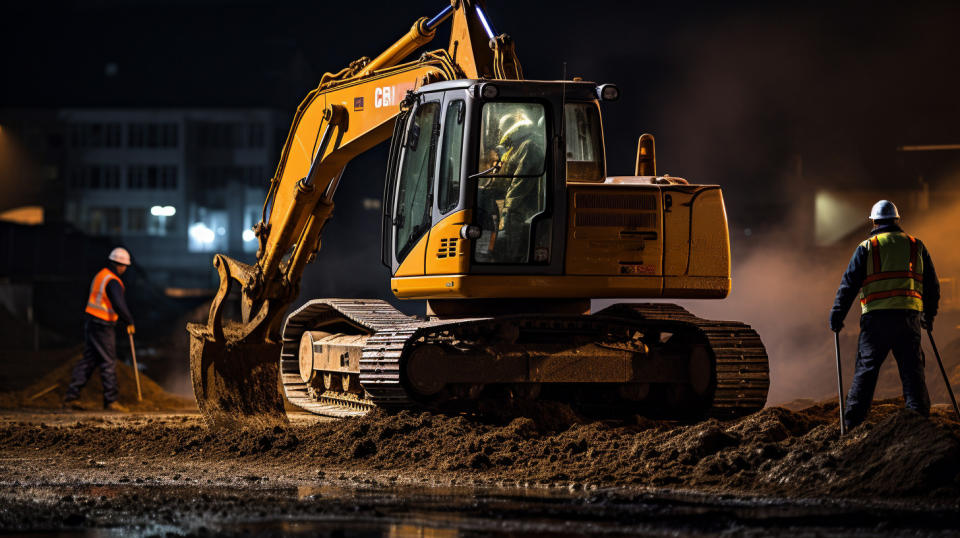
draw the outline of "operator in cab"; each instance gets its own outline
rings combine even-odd
[[[544,119],[542,113],[535,116],[531,113],[543,109],[520,103],[504,103],[503,112],[497,120],[497,144],[484,155],[493,174],[481,181],[479,193],[481,213],[488,215],[500,215],[494,221],[493,240],[489,246],[493,263],[524,263],[528,255],[530,239],[530,219],[542,210],[545,187],[544,183],[546,150],[545,146]]]
[[[830,316],[830,327],[835,333],[843,329],[843,321],[859,291],[861,309],[859,344],[854,377],[847,399],[843,416],[847,429],[855,427],[865,420],[871,405],[881,366],[891,350],[898,365],[906,407],[925,416],[929,414],[930,402],[925,382],[923,353],[921,347],[921,328],[931,328],[937,312],[940,293],[939,284],[930,255],[921,241],[905,233],[899,225],[900,216],[895,204],[882,199],[873,206],[870,217],[873,227],[869,237],[858,246],[841,281]]]
[[[104,409],[126,413],[130,410],[117,401],[119,391],[116,370],[116,348],[115,325],[118,320],[122,320],[126,325],[126,330],[131,335],[135,333],[135,325],[124,298],[125,286],[120,278],[131,264],[130,252],[118,246],[111,251],[106,264],[94,277],[90,287],[84,318],[84,353],[72,371],[72,379],[64,398],[65,407],[76,409],[84,409],[78,403],[80,392],[89,380],[94,370],[99,367],[103,388]]]

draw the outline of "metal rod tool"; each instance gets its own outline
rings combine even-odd
[[[141,386],[139,377],[139,373],[136,356],[133,335],[128,333],[129,340],[132,358],[133,368],[136,383],[137,391],[137,398],[138,402],[142,401]]]
[[[960,408],[958,405],[950,383],[950,381],[945,370],[938,350],[933,337],[932,329],[928,329],[927,333],[941,372],[944,381],[958,419],[960,419]]]
[[[845,403],[844,400],[842,376],[840,353],[839,332],[835,332],[835,347],[837,367],[838,391],[839,398],[840,432],[841,436],[845,435],[846,430],[844,418]]]

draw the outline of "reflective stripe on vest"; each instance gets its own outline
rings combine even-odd
[[[85,311],[89,314],[105,321],[114,322],[118,320],[118,314],[114,311],[113,306],[106,292],[106,288],[111,280],[116,280],[124,290],[123,282],[120,278],[107,268],[102,268],[95,276],[91,284],[87,305]]]
[[[875,235],[863,243],[871,260],[867,265],[867,274],[861,289],[861,304],[863,313],[885,309],[904,309],[922,311],[923,275],[922,259],[919,244],[916,239],[902,232],[889,232]]]

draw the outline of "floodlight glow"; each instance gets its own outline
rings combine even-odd
[[[150,211],[152,216],[173,216],[177,213],[175,207],[171,206],[153,206]]]
[[[242,238],[244,242],[249,242],[255,240],[256,237],[253,231],[249,229],[245,229],[242,234]]]
[[[215,232],[203,223],[199,222],[191,225],[188,230],[189,236],[198,242],[203,243],[212,243],[215,238]]]
[[[479,5],[476,5],[476,11],[481,22],[489,38],[492,39],[496,36],[491,26],[488,22],[486,17],[483,11]]]

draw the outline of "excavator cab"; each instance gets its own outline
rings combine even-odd
[[[462,80],[426,85],[408,97],[407,106],[397,119],[385,185],[383,209],[382,260],[394,275],[395,293],[402,297],[414,287],[434,284],[436,275],[561,275],[564,271],[567,218],[567,183],[571,181],[603,182],[606,170],[597,84],[584,82],[484,81]],[[474,290],[451,290],[446,296],[468,297],[499,296],[501,292]]]
[[[427,299],[429,313],[459,300],[456,315],[488,314],[491,304],[530,307],[526,299],[535,298],[566,304],[565,313],[586,312],[591,298],[723,298],[729,291],[729,244],[722,194],[717,185],[691,185],[681,178],[655,175],[651,135],[642,136],[638,154],[644,161],[638,170],[650,175],[607,177],[601,110],[602,102],[618,98],[617,86],[581,81],[460,80],[430,84],[410,93],[396,124],[383,197],[382,260],[392,273],[391,288],[399,299]],[[484,301],[474,312],[464,309],[464,298]]]

